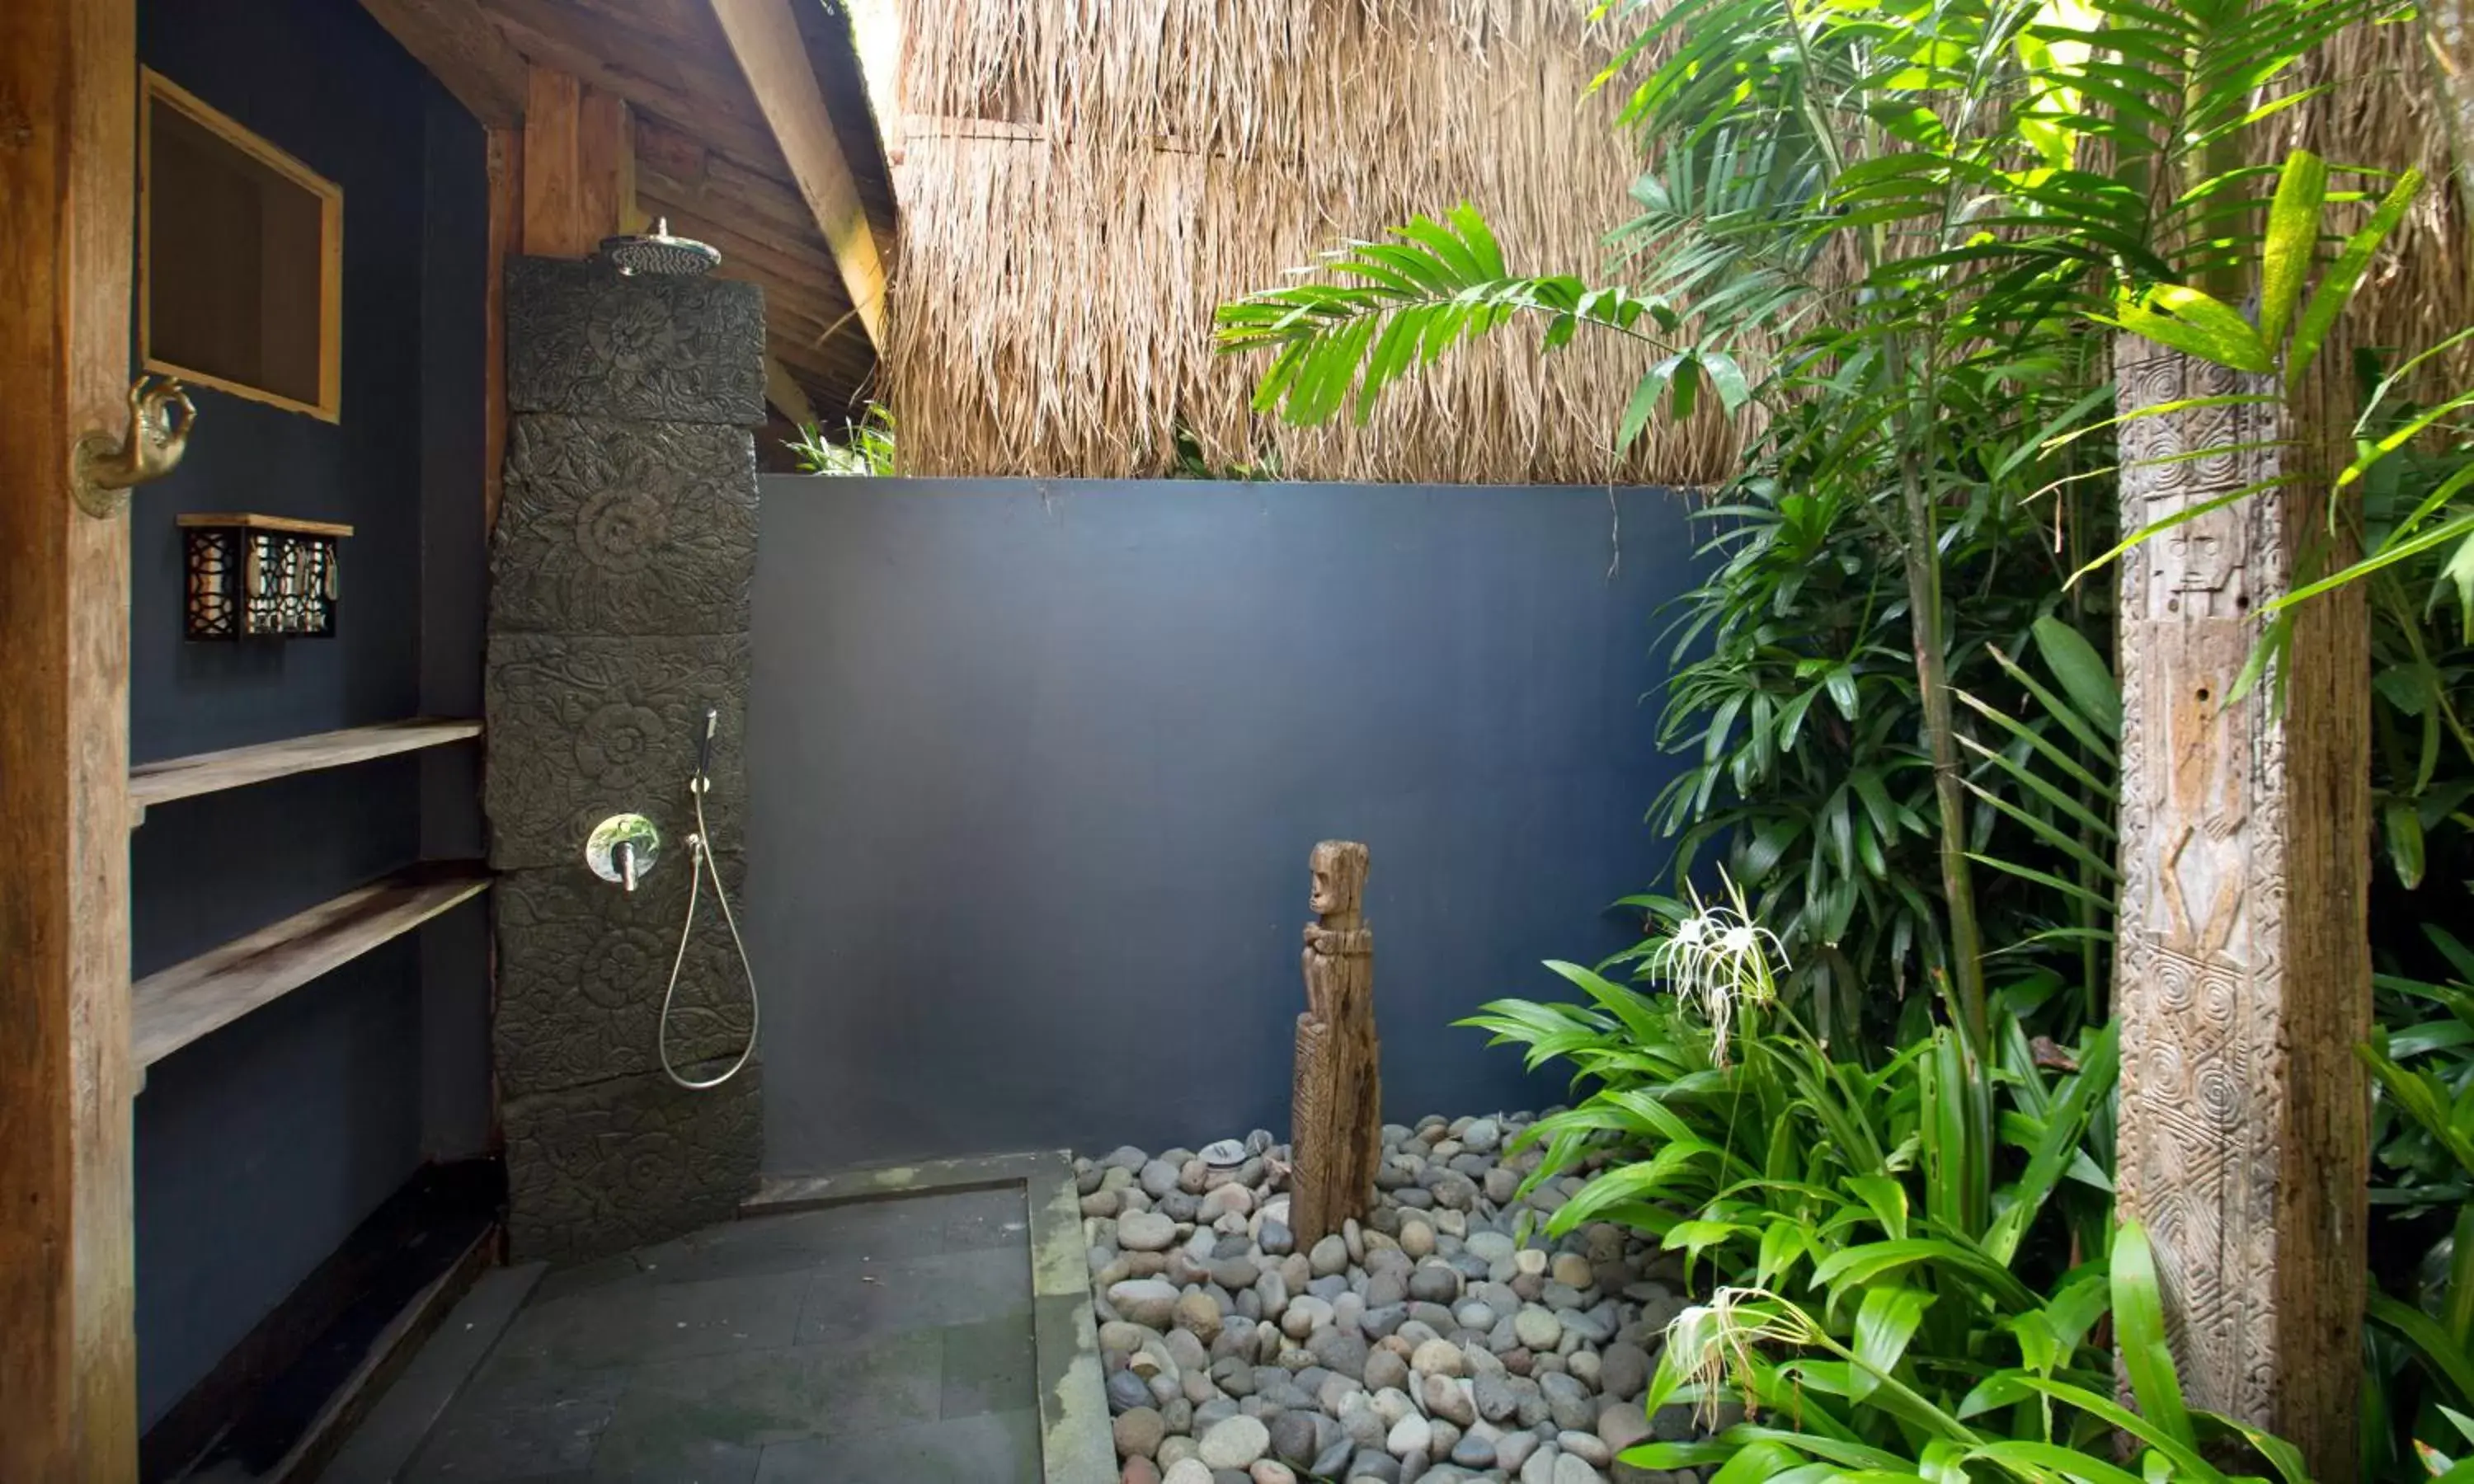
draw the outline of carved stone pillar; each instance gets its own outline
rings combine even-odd
[[[1370,856],[1363,843],[1322,842],[1313,850],[1311,906],[1320,920],[1304,929],[1303,969],[1310,1008],[1298,1018],[1293,1087],[1291,1227],[1300,1244],[1309,1244],[1366,1214],[1380,1148],[1379,1052],[1371,996],[1371,937],[1360,908]]]
[[[2319,1480],[2350,1479],[2365,1256],[2365,1089],[2350,1047],[2367,1032],[2367,637],[2358,594],[2307,604],[2296,628],[2281,713],[2268,683],[2226,705],[2259,632],[2258,612],[2287,587],[2300,551],[2325,539],[2325,479],[2309,479],[2207,513],[2134,548],[2122,568],[2120,644],[2123,695],[2116,998],[2122,1021],[2118,1190],[2122,1213],[2144,1220],[2153,1240],[2181,1381],[2193,1402],[2273,1428],[2301,1446]],[[2271,476],[2302,447],[2277,445],[2281,422],[2272,407],[2215,407],[2131,420],[2121,429],[2122,528],[2132,530]],[[2116,345],[2120,411],[2260,390],[2252,379],[2124,337]],[[2157,462],[2202,448],[2227,451],[2185,462]]]

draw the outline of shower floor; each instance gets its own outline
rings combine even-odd
[[[792,1480],[837,1484],[1035,1484],[1043,1476],[1034,1360],[1031,1243],[1024,1190],[1020,1187],[921,1195],[739,1221],[545,1278],[424,1439],[402,1479],[420,1484],[769,1484]]]

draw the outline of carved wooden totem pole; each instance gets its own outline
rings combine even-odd
[[[2306,478],[2195,517],[2133,548],[2122,570],[2120,647],[2123,689],[2116,994],[2122,1018],[2118,1188],[2121,1213],[2144,1221],[2154,1246],[2181,1382],[2193,1402],[2276,1429],[2302,1447],[2317,1480],[2350,1479],[2365,1265],[2366,1091],[2350,1047],[2368,1032],[2366,639],[2360,599],[2335,596],[2301,609],[2280,714],[2268,683],[2226,704],[2259,632],[2259,610],[2287,588],[2300,548],[2327,532],[2324,479]],[[2122,527],[2131,531],[2267,478],[2311,450],[2284,443],[2273,407],[2200,407],[2122,425]],[[2263,383],[2125,337],[2117,344],[2118,410],[2257,391]]]
[[[1290,1225],[1301,1246],[1341,1229],[1345,1220],[1366,1216],[1380,1147],[1379,1051],[1371,995],[1371,932],[1363,922],[1362,895],[1370,861],[1366,845],[1327,840],[1313,850],[1310,905],[1320,920],[1304,928],[1303,970],[1309,1009],[1298,1018],[1294,1076]]]

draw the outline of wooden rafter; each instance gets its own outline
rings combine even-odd
[[[868,338],[881,351],[885,343],[885,274],[848,160],[844,156],[788,0],[710,0],[734,57],[822,233]]]
[[[527,72],[525,60],[508,41],[476,0],[362,0],[362,6],[483,125],[494,128],[513,126],[521,120],[526,103]]]

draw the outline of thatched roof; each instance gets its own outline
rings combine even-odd
[[[1715,418],[1658,437],[1645,455],[1619,468],[1608,454],[1612,431],[1645,358],[1635,347],[1586,338],[1541,366],[1535,334],[1513,333],[1462,352],[1386,398],[1370,424],[1308,431],[1277,426],[1248,410],[1260,361],[1215,356],[1209,327],[1218,303],[1278,279],[1336,242],[1467,201],[1488,215],[1516,267],[1596,273],[1607,255],[1601,236],[1624,218],[1637,154],[1612,131],[1613,100],[1584,95],[1604,56],[1570,0],[1176,0],[1101,8],[1056,0],[913,0],[909,12],[897,172],[903,237],[885,379],[909,472],[1127,475],[1168,469],[1181,430],[1218,466],[1270,461],[1286,477],[1489,482],[1709,478],[1725,467],[1732,440]]]
[[[895,155],[903,213],[892,339],[881,384],[898,415],[904,467],[921,474],[1130,475],[1169,470],[1182,432],[1217,466],[1268,463],[1283,477],[1388,480],[1706,483],[1733,467],[1733,430],[1707,412],[1684,429],[1659,428],[1620,466],[1608,447],[1645,352],[1588,335],[1547,359],[1530,330],[1460,350],[1388,395],[1370,424],[1299,431],[1252,415],[1248,404],[1262,360],[1215,356],[1209,328],[1216,304],[1272,283],[1331,245],[1468,201],[1489,217],[1516,270],[1599,273],[1641,155],[1613,129],[1613,98],[1584,95],[1607,52],[1575,0],[1177,0],[1093,8],[1066,0],[910,0]],[[2353,33],[2312,70],[2343,85],[2288,115],[2298,137],[2336,162],[2424,167],[2435,182],[2369,287],[2352,342],[2420,347],[2474,318],[2460,215],[2415,27],[2399,24]]]

